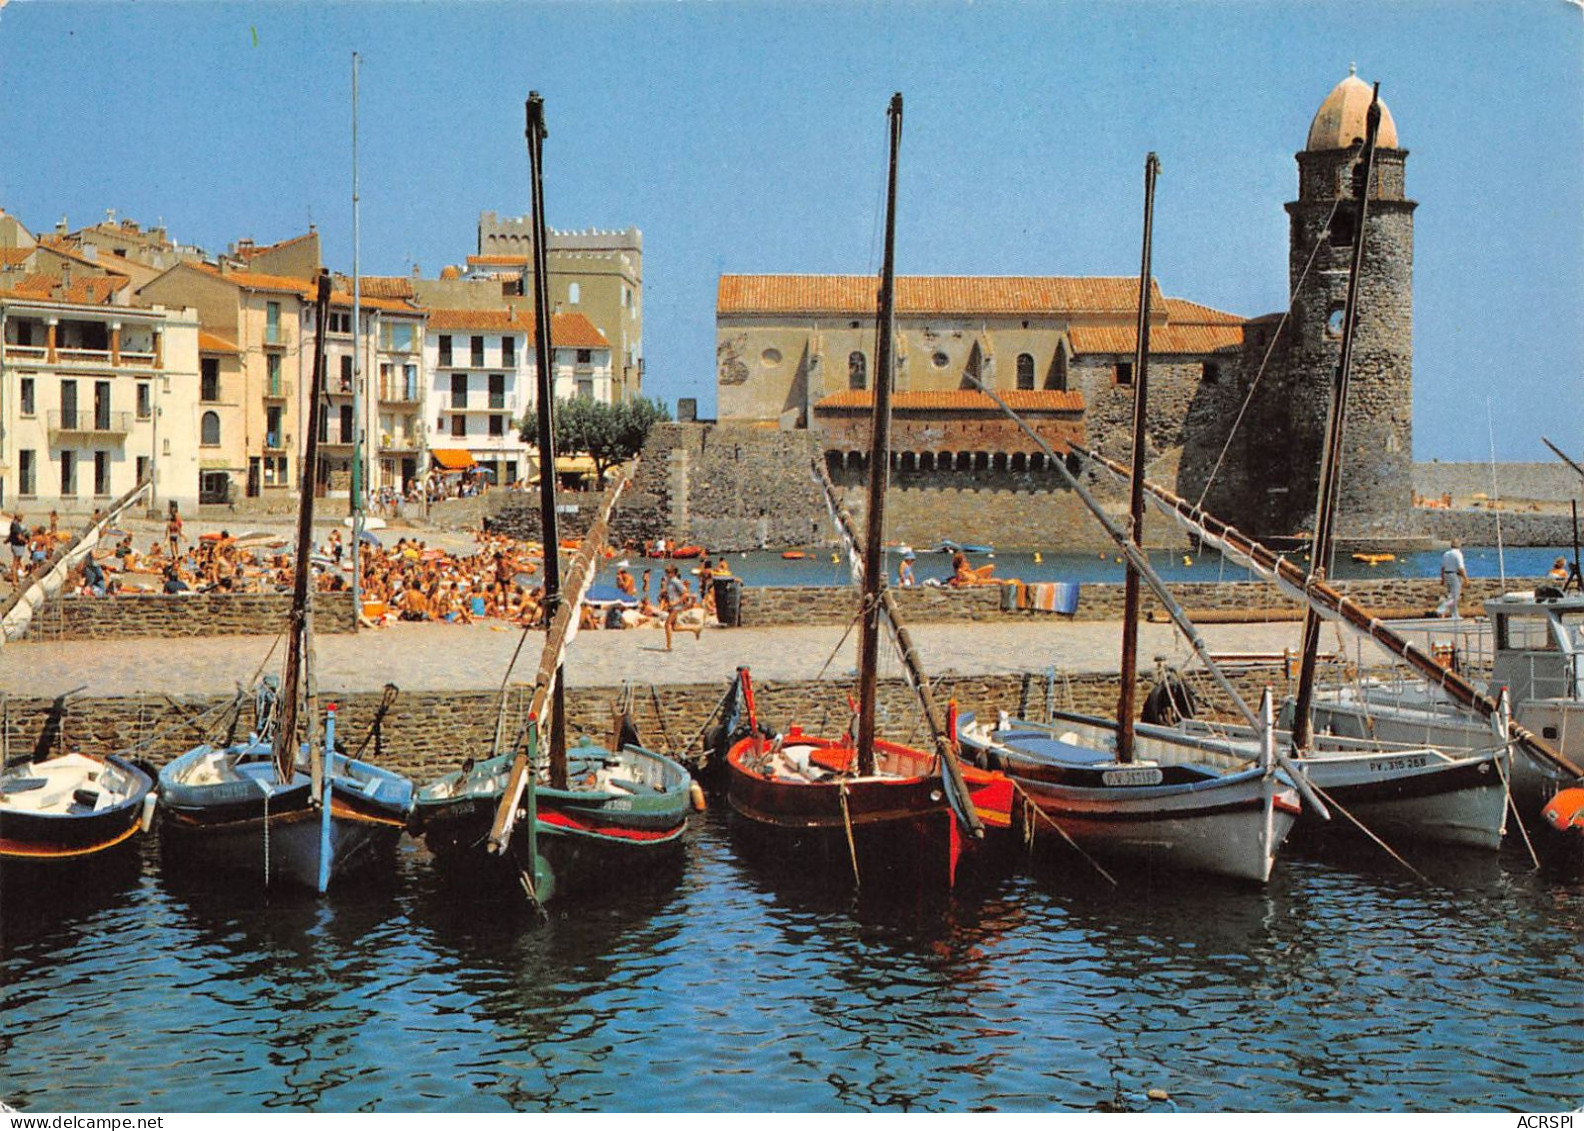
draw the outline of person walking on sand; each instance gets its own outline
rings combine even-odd
[[[1448,596],[1437,606],[1436,615],[1442,617],[1457,616],[1462,587],[1469,581],[1459,538],[1452,538],[1450,548],[1442,555],[1440,575]]]
[[[180,556],[180,548],[183,524],[178,510],[172,504],[166,529],[166,534],[170,549],[170,556],[173,561]]]
[[[682,615],[695,607],[696,602],[685,580],[681,578],[678,567],[673,564],[666,567],[661,593],[662,606],[666,616],[664,624],[666,652],[671,650],[673,633]],[[684,631],[693,630],[696,639],[701,638],[702,622],[700,618],[698,625],[682,625]]]
[[[21,512],[13,515],[6,541],[10,549],[13,587],[20,585],[24,560],[28,550],[28,536]]]

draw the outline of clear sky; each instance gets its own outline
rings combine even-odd
[[[1487,399],[1498,458],[1550,460],[1542,434],[1577,456],[1584,444],[1584,13],[1574,1],[1279,2],[669,3],[88,4],[13,0],[0,13],[0,205],[35,230],[95,222],[108,208],[215,252],[243,236],[270,243],[318,226],[329,266],[351,270],[350,54],[363,56],[360,79],[361,263],[365,274],[435,273],[475,250],[477,213],[525,214],[529,205],[522,102],[536,88],[547,101],[546,187],[549,224],[561,228],[638,226],[644,233],[646,391],[668,402],[696,395],[705,414],[714,408],[714,296],[720,273],[875,271],[888,96],[905,94],[897,267],[903,274],[1131,274],[1137,272],[1143,155],[1161,154],[1153,264],[1165,292],[1252,317],[1286,306],[1287,202],[1296,195],[1295,161],[1315,109],[1352,64],[1380,89],[1397,123],[1416,212],[1415,457],[1484,460],[1490,452]]]

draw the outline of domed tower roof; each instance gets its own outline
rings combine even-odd
[[[1350,66],[1350,74],[1335,87],[1322,103],[1311,124],[1305,148],[1309,152],[1350,148],[1365,136],[1367,112],[1373,95],[1372,87],[1358,78]],[[1390,111],[1382,99],[1381,118],[1377,139],[1378,148],[1398,149],[1397,132]]]

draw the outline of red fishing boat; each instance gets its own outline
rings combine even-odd
[[[795,727],[771,740],[761,735],[747,670],[740,671],[751,733],[727,752],[727,796],[736,824],[749,839],[772,848],[780,861],[804,871],[825,866],[850,873],[855,886],[874,886],[878,878],[910,883],[918,893],[950,890],[965,852],[992,842],[1012,825],[1013,785],[1003,774],[961,767],[948,727],[942,723],[886,585],[882,558],[885,482],[889,445],[891,381],[876,381],[871,448],[867,535],[863,540],[863,615],[860,621],[860,681],[855,730],[836,739],[812,736]],[[889,621],[935,740],[935,750],[927,751],[877,739],[875,707],[878,647],[882,615]],[[878,296],[876,373],[892,372],[896,175],[902,111],[901,94],[890,103],[890,158],[884,258]],[[850,518],[816,460],[848,542],[859,541]]]

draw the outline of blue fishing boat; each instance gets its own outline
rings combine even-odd
[[[98,858],[133,842],[138,833],[147,831],[152,816],[150,775],[130,761],[114,756],[99,758],[75,752],[47,759],[16,761],[0,770],[0,868],[9,878],[26,868],[39,868]]]
[[[323,893],[335,879],[381,858],[390,858],[407,822],[413,800],[412,784],[396,773],[345,756],[335,750],[336,707],[327,709],[322,743],[298,741],[298,718],[307,657],[313,512],[330,285],[328,273],[320,272],[316,308],[316,344],[300,498],[288,646],[279,695],[267,686],[255,712],[256,732],[245,742],[217,748],[206,744],[188,751],[160,770],[160,808],[167,861],[188,869],[236,869],[256,874],[266,885],[284,882],[303,885]]]

